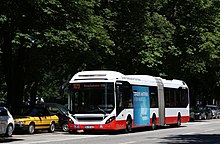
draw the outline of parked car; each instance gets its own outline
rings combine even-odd
[[[212,110],[210,108],[206,107],[203,108],[203,109],[206,115],[206,119],[212,119],[213,115]]]
[[[41,103],[43,104],[38,104],[38,106],[42,106],[48,109],[51,113],[56,114],[59,118],[59,123],[58,128],[60,128],[63,130],[61,131],[67,132],[69,131],[68,126],[68,122],[70,115],[70,113],[68,109],[62,105],[57,103]]]
[[[37,107],[33,106],[35,107],[30,107],[25,110],[22,114],[23,115],[18,115],[14,116],[15,124],[15,129],[16,131],[23,130],[21,131],[26,131],[30,134],[32,134],[36,131],[35,130],[43,129],[47,129],[50,132],[54,132],[55,130],[55,128],[58,123],[59,118],[54,114],[53,114],[45,108],[41,107]]]
[[[195,113],[194,108],[190,108],[190,121],[194,121],[195,119]]]
[[[6,107],[6,102],[1,100],[0,103],[0,107]]]
[[[8,109],[4,107],[0,107],[0,135],[2,135],[10,137],[12,136],[14,129],[14,120],[12,116],[8,110]]]
[[[206,105],[207,108],[211,109],[212,113],[212,118],[220,118],[220,110],[219,106],[215,105]]]
[[[194,112],[195,120],[198,120],[207,119],[207,117],[203,107],[195,107]]]

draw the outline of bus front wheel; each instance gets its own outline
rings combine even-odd
[[[132,131],[132,119],[131,118],[127,118],[126,123],[126,127],[125,132],[127,133]]]

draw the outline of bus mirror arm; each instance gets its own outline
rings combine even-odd
[[[60,96],[64,97],[62,96],[64,96],[64,92],[68,85],[68,82],[65,82],[60,88]]]

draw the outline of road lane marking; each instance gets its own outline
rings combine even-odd
[[[138,141],[129,141],[131,142],[127,142],[119,143],[120,144],[127,144],[136,143]]]
[[[208,132],[216,130],[214,129],[207,129],[209,130],[204,130],[204,132]]]
[[[24,143],[32,144],[45,143],[54,142],[63,141],[74,140],[87,138],[91,138],[103,136],[105,135],[99,135],[93,136],[89,135],[91,136],[76,137],[71,137],[59,139],[54,139],[44,140],[32,142],[26,142]]]
[[[193,135],[197,133],[195,132],[191,132],[187,133],[182,134],[184,135]]]

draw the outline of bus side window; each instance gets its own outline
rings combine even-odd
[[[132,96],[132,92],[131,85],[127,83],[124,85],[123,91],[124,95],[124,107],[127,108],[132,108],[133,107]]]
[[[150,94],[150,107],[155,108],[159,107],[158,106],[158,98],[157,87],[150,87],[150,92],[149,90]]]
[[[122,87],[121,83],[117,84],[116,85],[116,102],[117,108],[116,106],[117,110],[116,108],[117,114],[118,115],[123,109],[123,94]]]
[[[188,103],[188,94],[187,89],[182,89],[181,92],[181,103],[182,101],[181,105],[182,107],[186,107]]]
[[[164,88],[164,92],[165,102],[165,107],[170,107],[170,93],[168,88]]]
[[[116,98],[117,110],[117,114],[118,114],[125,108],[132,108],[133,106],[132,92],[131,85],[127,82],[121,82],[117,84],[116,82]]]

